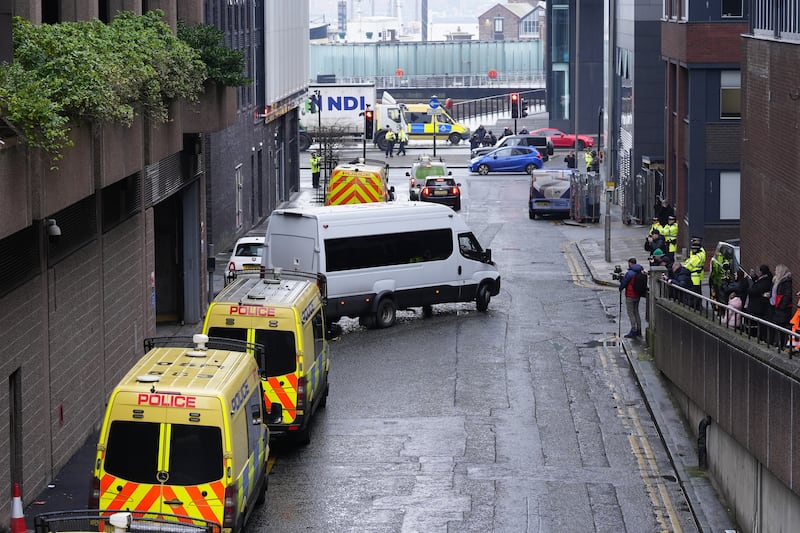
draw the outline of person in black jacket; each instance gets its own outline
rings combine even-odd
[[[692,287],[691,273],[689,271],[681,262],[675,261],[672,265],[671,270],[668,275],[664,276],[664,277],[669,285],[673,285],[691,291]],[[687,303],[693,299],[690,295],[682,291],[670,291],[674,293],[669,296],[683,303]]]
[[[769,300],[771,295],[772,273],[767,265],[761,264],[757,273],[751,270],[747,277],[751,282],[749,289],[747,291],[747,303],[745,309],[746,313],[765,320],[768,318]],[[766,327],[759,323],[756,328],[758,331],[758,338],[761,340],[766,340]]]
[[[777,326],[787,329],[791,328],[789,322],[791,318],[793,309],[793,298],[792,275],[788,268],[782,264],[778,264],[775,269],[769,302],[771,313],[770,320]],[[788,337],[787,333],[773,331],[771,343],[781,348],[785,347]]]

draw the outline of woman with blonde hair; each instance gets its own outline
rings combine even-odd
[[[790,320],[792,315],[793,303],[792,275],[787,266],[779,263],[775,268],[775,272],[769,301],[771,313],[771,322],[778,326],[786,329],[790,328]],[[784,347],[789,336],[784,333],[775,331],[771,341],[779,347]]]

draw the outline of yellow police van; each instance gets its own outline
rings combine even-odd
[[[260,354],[263,348],[223,339],[214,339],[198,334],[191,339],[176,337],[146,339],[145,346],[147,352],[122,379],[111,394],[99,436],[88,508],[112,511],[135,511],[192,517],[220,524],[224,533],[239,533],[255,507],[264,502],[268,483],[269,432],[264,420],[265,410],[258,366],[250,351]],[[191,523],[191,517],[181,521]]]
[[[337,205],[359,203],[384,202],[394,200],[394,187],[388,185],[388,165],[381,161],[368,161],[361,158],[345,164],[337,165],[332,171],[328,182],[325,205]]]
[[[453,119],[443,107],[439,107],[431,113],[429,104],[425,103],[403,104],[404,116],[408,135],[410,140],[432,140],[435,133],[437,139],[449,141],[453,145],[459,144],[463,140],[468,140],[470,136],[469,127]]]
[[[263,388],[269,412],[267,420],[272,438],[289,438],[301,444],[310,443],[310,428],[313,415],[326,404],[329,387],[328,378],[330,359],[323,314],[323,292],[318,285],[316,274],[291,273],[291,277],[284,276],[279,270],[263,270],[263,278],[240,277],[225,287],[209,306],[202,331],[210,336],[242,340],[264,346],[266,355],[261,367]]]

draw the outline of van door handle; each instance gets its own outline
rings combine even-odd
[[[176,498],[170,500],[166,500],[162,503],[164,503],[168,505],[181,505],[184,503],[183,502]]]
[[[462,272],[462,268],[460,264],[458,267],[458,275],[460,276]]]

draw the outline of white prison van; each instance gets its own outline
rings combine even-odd
[[[483,249],[462,218],[447,206],[423,202],[409,202],[401,204],[375,203],[277,209],[271,215],[267,230],[262,266],[269,269],[278,268],[323,274],[327,287],[326,319],[333,322],[344,316],[358,317],[364,326],[383,328],[393,326],[398,309],[421,307],[425,316],[431,316],[433,304],[475,301],[478,311],[487,311],[491,297],[500,293],[500,275],[491,257],[491,249]]]

